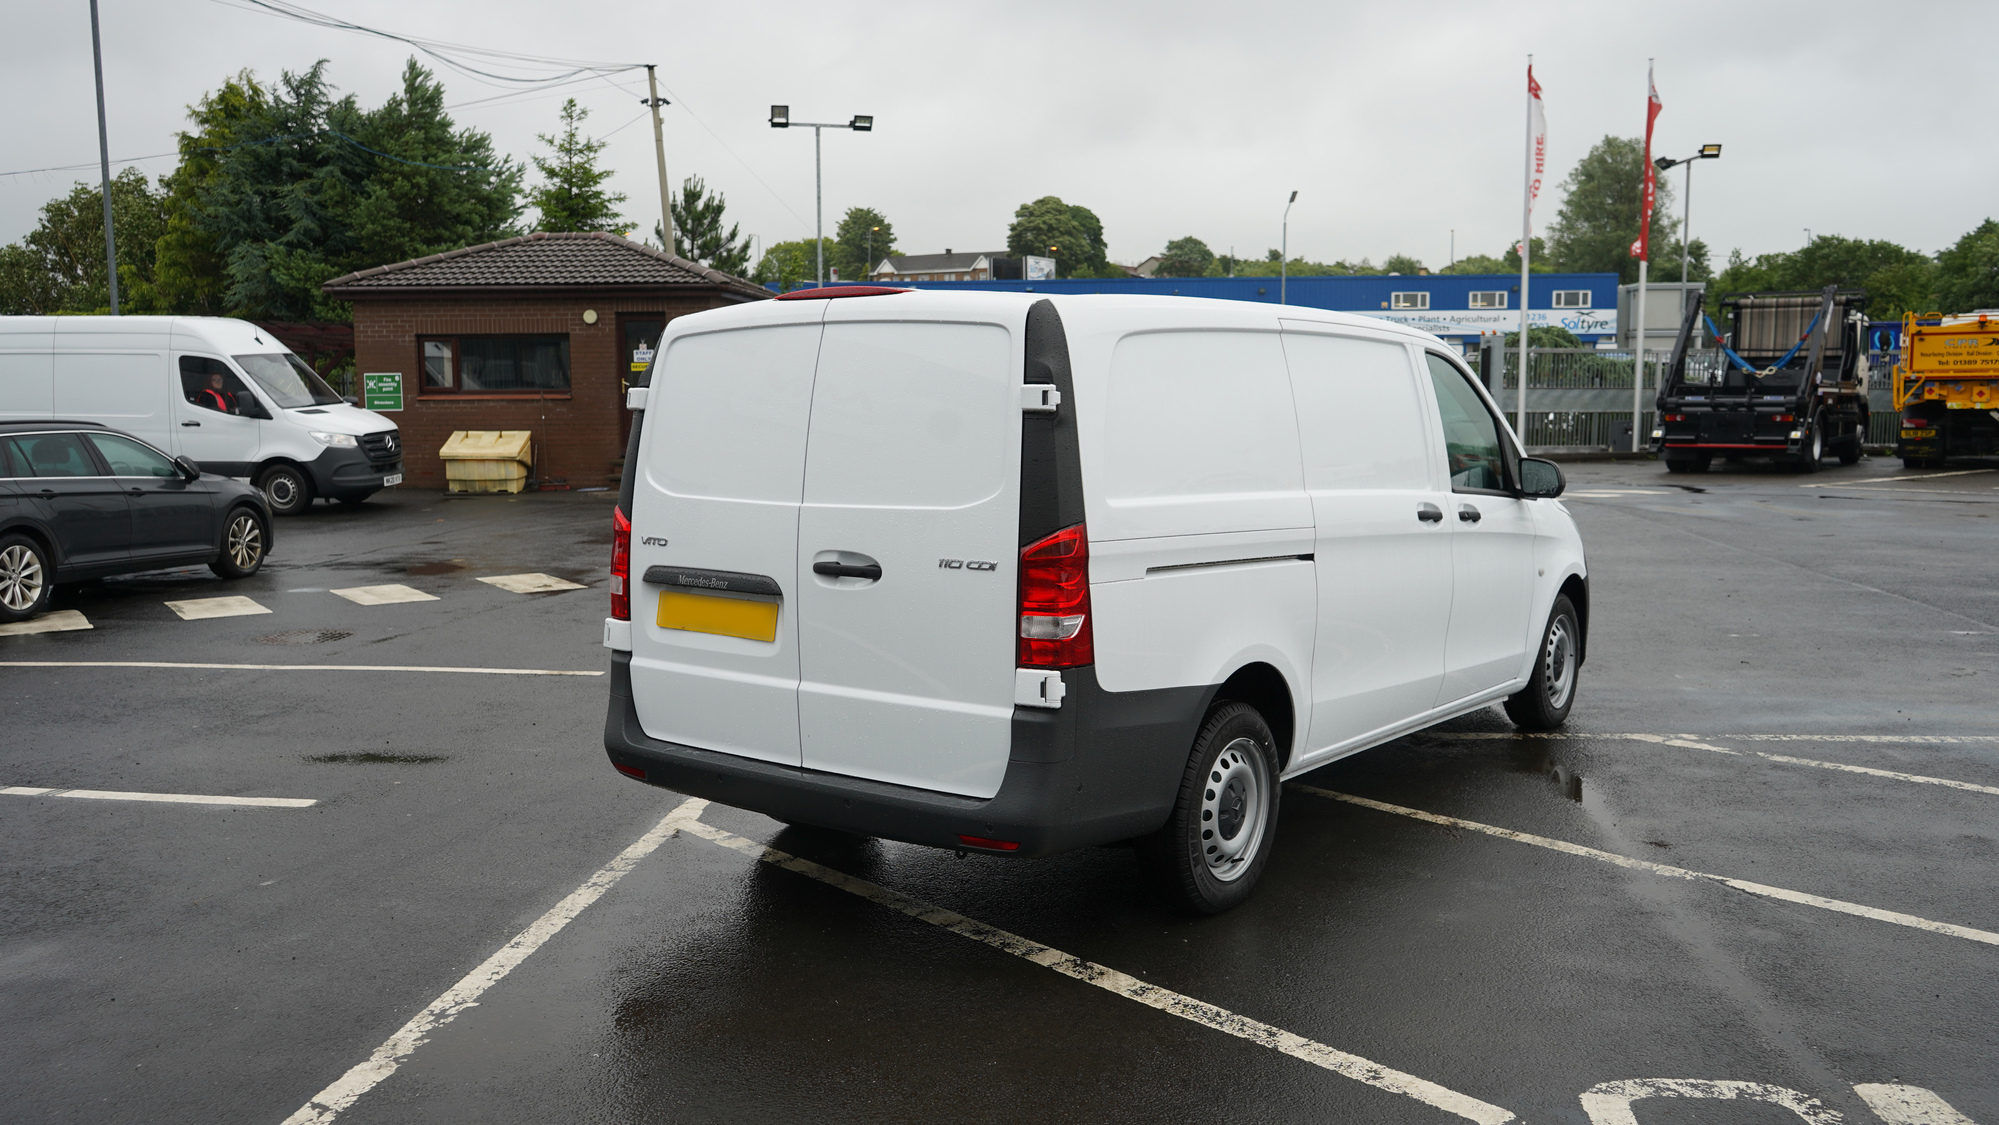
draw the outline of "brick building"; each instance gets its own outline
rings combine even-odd
[[[386,412],[401,428],[409,486],[443,488],[444,468],[436,452],[455,430],[528,430],[534,432],[534,478],[582,488],[614,481],[630,425],[623,394],[626,376],[647,359],[666,322],[686,313],[771,297],[762,287],[609,233],[536,233],[352,273],[324,283],[324,293],[352,302],[357,386],[368,376],[396,376],[402,390],[400,412]]]

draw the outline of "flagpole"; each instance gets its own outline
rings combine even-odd
[[[1644,379],[1644,348],[1648,260],[1641,256],[1639,266],[1634,335],[1634,384],[1632,402],[1632,453],[1637,453],[1640,447],[1640,426],[1642,410],[1642,394]]]
[[[1636,454],[1640,449],[1645,356],[1647,282],[1649,258],[1648,228],[1651,215],[1651,200],[1646,196],[1641,183],[1641,205],[1640,226],[1636,246],[1640,249],[1638,283],[1635,305],[1634,345],[1634,379],[1631,422],[1631,453]],[[1645,166],[1640,170],[1645,182],[1649,182],[1654,172],[1650,162],[1650,145],[1654,112],[1653,103],[1656,89],[1653,77],[1652,60],[1648,58],[1647,99],[1647,118],[1642,153]]]
[[[1529,281],[1531,246],[1531,214],[1535,168],[1534,135],[1534,94],[1532,86],[1532,53],[1528,57],[1529,88],[1526,101],[1526,135],[1523,192],[1523,222],[1521,246],[1519,359],[1516,401],[1516,436],[1524,453],[1526,432],[1526,390],[1529,365]]]

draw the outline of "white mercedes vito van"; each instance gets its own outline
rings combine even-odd
[[[404,479],[400,437],[395,423],[334,393],[314,371],[265,330],[250,322],[226,318],[125,316],[9,317],[0,317],[0,421],[92,421],[132,433],[164,451],[196,461],[206,473],[250,479],[265,493],[270,511],[281,516],[303,511],[316,496],[355,503]]]
[[[1436,338],[1375,319],[1293,307],[1182,298],[849,289],[808,291],[672,320],[641,389],[615,528],[612,613],[604,629],[614,668],[605,742],[614,768],[632,778],[798,823],[969,852],[1025,856],[1133,839],[1172,894],[1197,911],[1221,911],[1245,898],[1271,853],[1282,779],[1498,701],[1522,728],[1552,729],[1568,717],[1584,652],[1589,603],[1584,554],[1554,463],[1524,457],[1485,390]]]

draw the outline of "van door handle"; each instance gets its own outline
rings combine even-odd
[[[200,427],[201,423],[198,421],[184,421],[180,424],[184,427]]]
[[[1460,505],[1458,516],[1461,522],[1476,523],[1482,519],[1482,515],[1477,508],[1469,504]]]
[[[1417,512],[1418,521],[1440,523],[1443,519],[1443,511],[1437,506],[1427,502],[1420,505]]]
[[[818,575],[832,577],[849,577],[875,581],[882,577],[882,568],[876,564],[858,565],[827,561],[813,563],[813,572]]]

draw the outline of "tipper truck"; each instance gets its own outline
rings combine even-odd
[[[1948,457],[1999,455],[1999,310],[1987,309],[1960,316],[1905,316],[1900,361],[1893,370],[1894,402],[1901,416],[1897,452],[1907,468],[1940,468]]]

